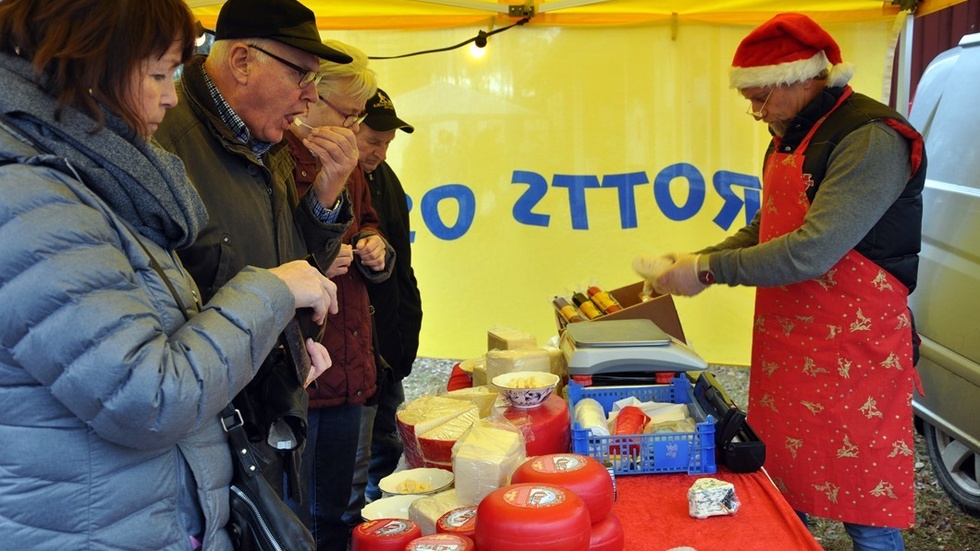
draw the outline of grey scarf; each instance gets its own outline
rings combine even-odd
[[[0,95],[0,116],[5,122],[24,134],[40,149],[51,155],[38,157],[37,162],[67,172],[66,161],[81,177],[82,182],[108,204],[114,212],[132,225],[140,233],[168,250],[177,249],[191,244],[207,221],[206,208],[187,176],[183,164],[179,158],[142,139],[117,116],[106,110],[106,128],[93,135],[94,120],[69,106],[63,108],[59,122],[54,120],[55,100],[45,94],[32,82],[32,68],[28,61],[0,52],[0,78],[5,92]]]

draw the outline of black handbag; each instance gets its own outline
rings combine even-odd
[[[235,549],[241,551],[300,551],[315,549],[315,542],[310,532],[290,508],[283,501],[262,474],[254,451],[245,433],[240,412],[230,404],[221,413],[222,426],[227,433],[233,453],[233,475],[230,488],[230,515],[228,529]]]

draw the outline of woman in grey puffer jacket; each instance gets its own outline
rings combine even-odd
[[[334,285],[303,261],[269,270],[246,268],[202,307],[197,306],[196,288],[171,251],[192,242],[207,216],[178,159],[153,145],[148,139],[175,99],[173,72],[194,52],[194,20],[183,0],[2,0],[0,8],[0,292],[0,548],[36,550],[131,549],[149,550],[228,549],[228,486],[232,470],[228,444],[217,415],[251,378],[298,307],[311,307],[321,324],[328,310],[336,311]],[[309,342],[315,376],[330,364],[325,350]]]

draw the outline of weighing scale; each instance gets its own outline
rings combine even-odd
[[[676,372],[701,371],[707,369],[707,363],[687,345],[669,335],[648,319],[627,319],[623,320],[592,321],[569,324],[558,342],[567,362],[570,376],[587,384],[597,384],[648,383],[654,380],[670,379]]]

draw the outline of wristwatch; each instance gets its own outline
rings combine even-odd
[[[698,255],[695,264],[697,276],[698,281],[704,285],[708,286],[713,284],[716,282],[714,273],[710,269],[706,269],[702,270],[700,264],[701,255]]]

